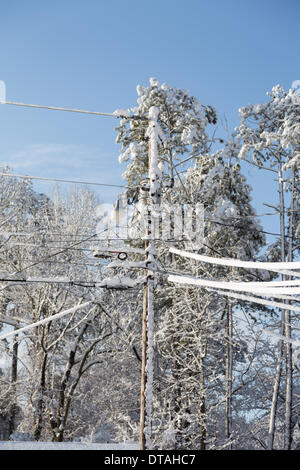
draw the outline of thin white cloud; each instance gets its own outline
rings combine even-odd
[[[101,149],[90,148],[82,146],[61,144],[35,144],[21,151],[13,153],[7,158],[5,163],[8,163],[13,169],[18,170],[41,167],[55,167],[60,169],[64,166],[69,167],[84,168],[88,162],[90,163],[97,160],[101,154]]]
[[[5,161],[0,162],[0,165],[8,165],[15,174],[21,174],[62,179],[71,179],[82,181],[125,185],[121,177],[122,169],[118,163],[117,154],[113,155],[105,153],[100,147],[90,147],[85,145],[63,144],[51,144],[39,144],[31,145],[24,149],[7,156]],[[118,192],[123,191],[121,189],[105,187],[101,188],[93,187],[97,192],[101,192],[101,199],[105,199],[114,200]],[[40,191],[50,192],[53,187],[53,183],[40,182],[34,181],[34,186]],[[115,166],[113,160],[115,157]]]

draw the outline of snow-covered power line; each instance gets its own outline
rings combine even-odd
[[[210,288],[206,287],[211,291],[215,292],[220,295],[234,298],[263,305],[279,308],[292,311],[300,312],[300,307],[294,306],[296,305],[291,305],[262,298],[250,296],[233,292],[229,292],[220,290],[219,289],[210,287]],[[171,282],[177,283],[185,285],[198,285],[191,280],[188,282],[183,282],[182,279],[175,279],[177,278],[181,278],[181,276],[172,276],[172,275],[167,278]],[[264,296],[268,296],[265,293]],[[261,293],[257,295],[262,295]]]
[[[296,346],[300,346],[300,342],[299,340],[295,340],[290,338],[287,338],[286,336],[278,334],[266,329],[263,329],[264,333],[271,336],[275,338],[279,341],[284,341],[292,344]]]
[[[300,312],[300,307],[295,306],[284,303],[268,300],[261,298],[235,293],[229,293],[224,291],[216,290],[215,292],[219,294],[220,295],[234,298],[246,301],[264,305],[279,308],[285,310]]]
[[[6,282],[11,283],[5,286],[6,287],[10,285],[20,285],[34,283],[57,284],[63,284],[72,286],[89,287],[95,287],[111,289],[122,289],[120,290],[136,287],[137,285],[145,282],[145,278],[132,279],[128,277],[120,276],[115,276],[113,277],[107,278],[100,280],[72,280],[68,278],[62,277],[54,277],[38,278],[30,277],[26,279],[8,278],[0,278],[0,282]]]
[[[168,250],[172,253],[180,255],[180,256],[196,260],[201,262],[234,267],[241,268],[256,269],[265,270],[273,272],[277,272],[283,274],[291,275],[296,277],[300,277],[300,273],[294,271],[290,271],[290,269],[300,269],[300,262],[262,262],[244,261],[235,259],[223,258],[218,258],[210,257],[177,249],[172,247]]]
[[[15,106],[24,107],[38,108],[42,109],[62,111],[69,112],[85,114],[103,116],[108,116],[118,118],[134,119],[143,120],[147,120],[147,117],[133,115],[129,115],[126,111],[118,110],[112,113],[94,111],[79,109],[60,107],[45,105],[41,105],[29,104],[20,102],[8,101],[2,101],[1,103]]]
[[[186,276],[171,275],[167,278],[170,282],[174,282],[182,284],[195,285],[201,287],[205,287],[229,290],[234,291],[249,292],[255,294],[257,293],[261,295],[268,296],[275,296],[278,294],[300,294],[300,287],[288,287],[288,283],[294,281],[281,281],[282,283],[286,282],[287,284],[282,285],[286,287],[279,286],[281,287],[272,286],[272,282],[263,282],[258,283],[244,282],[221,282],[215,281]],[[299,280],[295,282],[297,282],[299,286]]]
[[[58,313],[44,319],[23,327],[19,329],[12,331],[0,336],[0,340],[2,340],[6,338],[20,333],[31,329],[40,325],[45,324],[69,314],[73,313],[82,308],[84,308],[88,306],[92,303],[92,301],[88,301],[83,304],[79,305],[76,306]]]

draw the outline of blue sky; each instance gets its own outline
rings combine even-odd
[[[294,80],[300,79],[299,30],[300,4],[297,0],[256,0],[250,1],[222,0],[171,0],[133,0],[37,1],[3,0],[1,5],[0,52],[0,79],[6,83],[8,100],[39,104],[72,107],[108,112],[136,105],[136,84],[147,85],[151,76],[176,87],[186,89],[204,103],[215,106],[220,116],[227,119],[230,129],[239,124],[238,108],[249,103],[257,103],[266,101],[266,92],[279,83],[288,89]],[[123,169],[118,162],[118,147],[115,143],[117,119],[107,117],[97,117],[0,105],[1,136],[0,141],[0,162],[9,162],[15,173],[63,178],[81,179],[122,185],[121,176]],[[267,199],[265,176],[252,170],[247,171],[250,183],[255,189],[255,203],[260,212],[262,197]],[[97,188],[102,201],[109,201],[117,194],[117,190]],[[49,191],[51,184],[34,183],[38,191]]]

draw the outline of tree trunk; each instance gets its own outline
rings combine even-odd
[[[282,369],[283,346],[283,342],[279,340],[276,371],[274,381],[272,401],[271,406],[269,422],[268,443],[268,449],[271,450],[273,449],[275,433],[275,429],[277,410],[280,382],[281,381]],[[285,333],[284,332],[283,327],[283,323],[281,329],[281,334]]]
[[[44,396],[46,380],[46,368],[48,356],[45,352],[44,357],[42,363],[40,378],[40,382],[39,391],[40,397],[38,401],[37,410],[37,421],[34,432],[34,437],[37,441],[40,439],[42,431],[44,418],[43,414],[44,410]]]
[[[18,335],[14,335],[14,339],[12,357],[12,369],[11,373],[12,393],[12,398],[13,402],[11,406],[9,419],[8,424],[8,428],[9,436],[14,432],[15,428],[15,424],[17,409],[17,392],[16,388],[17,376],[18,354]],[[17,325],[14,330],[18,329]]]
[[[207,434],[206,427],[206,409],[205,398],[204,383],[203,364],[203,360],[201,357],[200,383],[200,398],[201,400],[199,412],[200,416],[200,450],[206,450],[206,438]]]

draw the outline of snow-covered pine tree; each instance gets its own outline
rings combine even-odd
[[[233,347],[229,337],[227,343],[227,381],[223,381],[217,393],[212,386],[213,379],[222,371],[225,378],[224,345],[224,334],[226,327],[223,312],[227,311],[227,326],[232,321],[229,303],[221,297],[196,288],[180,289],[162,280],[163,290],[156,295],[156,361],[154,417],[156,425],[153,430],[156,446],[170,445],[170,438],[176,448],[206,448],[208,439],[213,438],[212,413],[213,397],[218,399],[226,394],[227,412],[227,430],[231,425],[230,412],[231,408],[232,366]],[[159,123],[163,131],[164,138],[159,147],[161,165],[164,169],[162,203],[175,204],[188,204],[203,203],[209,219],[205,222],[205,253],[222,256],[231,256],[243,259],[252,259],[264,242],[251,205],[248,187],[238,165],[232,165],[224,161],[221,154],[209,155],[210,141],[205,132],[205,125],[216,122],[216,112],[210,107],[205,107],[196,99],[189,96],[187,92],[173,88],[168,85],[160,85],[156,79],[150,79],[150,87],[138,87],[138,106],[131,109],[137,117],[146,117],[150,107],[154,105],[160,109]],[[117,142],[122,143],[121,163],[128,162],[124,176],[130,188],[127,193],[130,203],[138,199],[138,186],[147,178],[148,166],[148,145],[146,135],[147,121],[123,119],[118,130]],[[157,243],[159,258],[169,268],[220,279],[232,279],[234,275],[244,279],[253,279],[257,274],[203,266],[177,259],[168,253],[169,243]],[[176,165],[185,161],[191,163],[193,159],[198,163],[183,176],[178,172]],[[237,345],[237,350],[245,346]],[[221,440],[224,443],[224,430]],[[235,155],[230,152],[229,159]]]
[[[205,442],[219,446],[229,441],[234,427],[231,420],[233,386],[237,387],[237,380],[234,381],[234,370],[241,357],[244,361],[245,343],[232,337],[233,310],[237,303],[205,290],[192,287],[182,288],[168,288],[167,294],[172,305],[165,309],[163,320],[164,326],[160,328],[158,335],[160,347],[163,351],[162,356],[170,359],[176,354],[177,360],[173,376],[169,373],[167,380],[180,383],[180,395],[181,404],[178,408],[189,410],[178,420],[182,429],[177,429],[177,434],[182,435],[180,445],[188,445],[186,438],[189,431],[190,444],[205,449]],[[251,203],[251,190],[240,170],[239,164],[232,164],[227,149],[200,159],[175,186],[172,199],[174,203],[179,200],[194,205],[198,202],[202,203],[205,209],[204,242],[202,252],[209,256],[243,259],[254,259],[264,243],[264,237]],[[222,280],[257,280],[261,278],[258,272],[235,269],[184,261],[177,259],[171,268],[199,277]],[[196,399],[198,389],[202,389],[198,408],[191,398]],[[198,412],[197,420],[201,425],[197,430],[194,425],[196,408]],[[226,421],[225,431],[220,428],[220,422]],[[190,377],[194,378],[194,391],[188,393],[193,381]],[[188,396],[189,405],[182,406]],[[219,435],[213,434],[217,426]],[[169,354],[165,343],[169,344]],[[224,380],[219,380],[223,374]]]
[[[138,186],[148,178],[149,160],[149,147],[147,133],[148,121],[140,118],[147,118],[149,109],[154,106],[159,110],[159,123],[162,133],[158,148],[159,167],[163,174],[160,183],[164,193],[172,192],[172,187],[178,174],[175,166],[184,159],[190,162],[202,152],[207,153],[209,145],[209,140],[206,134],[207,124],[216,124],[216,113],[212,107],[203,105],[199,100],[191,96],[187,91],[175,88],[167,84],[160,84],[157,79],[151,77],[149,87],[137,86],[138,105],[127,112],[133,112],[134,116],[141,119],[123,119],[117,129],[118,133],[117,142],[122,144],[120,159],[120,163],[127,162],[126,169],[123,175],[128,184],[127,196],[129,204],[138,200],[143,203],[143,197]],[[136,220],[140,217],[139,206],[135,212],[136,219],[132,219],[136,228]],[[168,204],[168,198],[162,196],[161,203],[164,199]]]
[[[269,99],[266,103],[246,106],[240,109],[241,123],[235,133],[235,137],[240,146],[239,158],[252,162],[273,176],[277,176],[277,185],[271,195],[272,199],[268,203],[278,212],[280,237],[269,247],[268,254],[270,261],[292,261],[298,249],[297,237],[299,236],[299,167],[300,149],[299,145],[300,135],[299,98],[292,88],[288,93],[278,84],[268,93]],[[279,392],[284,381],[285,408],[282,414],[284,418],[284,443],[279,445],[286,449],[291,449],[295,422],[292,417],[293,401],[293,363],[291,339],[292,324],[294,316],[284,309],[281,313],[281,323],[279,331],[285,336],[287,341],[279,341],[277,366],[274,381],[273,396],[271,402],[269,429],[269,449],[273,448],[275,436],[275,423],[278,416]],[[273,196],[279,193],[279,201]]]
[[[209,140],[206,133],[207,124],[216,124],[217,120],[216,113],[213,107],[204,105],[196,98],[192,96],[185,90],[175,88],[167,84],[160,84],[156,78],[150,78],[149,87],[138,85],[137,90],[138,97],[137,106],[127,110],[140,118],[148,118],[149,109],[153,106],[159,108],[159,123],[163,133],[163,144],[159,148],[160,157],[165,167],[165,177],[173,179],[174,175],[173,166],[183,159],[198,155],[202,152],[208,152]],[[120,126],[116,128],[118,132],[116,142],[121,144],[121,153],[119,157],[120,164],[126,162],[126,169],[123,176],[132,190],[128,190],[128,197],[136,198],[136,188],[148,175],[149,148],[146,133],[148,125],[148,120],[123,118],[120,122]]]

